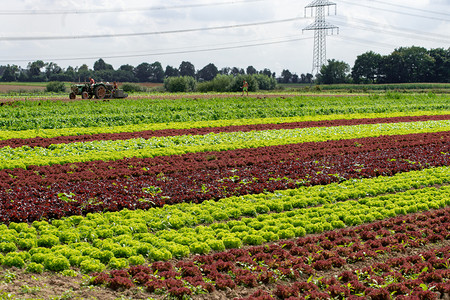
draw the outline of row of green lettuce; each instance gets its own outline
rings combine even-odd
[[[4,105],[0,111],[0,129],[17,131],[26,130],[84,127],[101,127],[176,122],[190,122],[220,120],[290,117],[341,114],[368,113],[410,112],[423,111],[450,111],[450,95],[400,94],[394,94],[378,95],[364,96],[296,96],[257,98],[229,96],[204,99],[200,98],[188,99],[126,99],[103,101],[82,100],[70,102],[38,101],[18,101],[11,105]]]
[[[139,138],[126,140],[102,140],[86,142],[79,142],[64,144],[53,144],[46,148],[25,146],[14,148],[7,146],[0,149],[0,169],[25,168],[31,165],[43,165],[60,164],[100,160],[108,161],[122,159],[126,157],[136,157],[141,158],[172,155],[196,152],[213,151],[218,151],[292,144],[308,142],[318,142],[330,140],[338,140],[380,136],[381,135],[397,135],[419,133],[441,132],[450,130],[450,120],[411,122],[368,124],[347,126],[319,127],[241,132],[233,132],[211,133],[204,135],[190,135],[159,137],[155,137],[148,139]]]
[[[29,272],[56,271],[70,272],[77,268],[86,273],[143,264],[151,262],[185,257],[193,253],[201,254],[249,245],[256,245],[281,239],[288,239],[396,216],[450,206],[450,166],[399,174],[391,177],[381,177],[369,179],[356,179],[337,184],[307,187],[274,193],[227,198],[219,201],[207,201],[201,204],[182,204],[146,210],[112,212],[91,214],[85,216],[73,216],[59,220],[34,222],[30,225],[26,223],[12,223],[0,226],[0,264],[24,268]]]
[[[371,118],[391,118],[396,117],[419,116],[449,115],[450,111],[440,111],[393,112],[379,113],[362,113],[344,114],[322,115],[299,116],[295,117],[279,117],[265,118],[243,119],[217,120],[182,122],[135,124],[118,126],[94,127],[80,127],[49,129],[41,129],[41,128],[18,131],[14,130],[6,130],[0,131],[0,140],[17,139],[26,139],[39,137],[44,138],[51,138],[63,136],[71,136],[133,132],[162,130],[171,129],[187,129],[213,127],[221,127],[266,124],[274,124],[315,121],[348,120]]]

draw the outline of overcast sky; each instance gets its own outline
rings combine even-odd
[[[312,0],[147,0],[0,0],[2,9],[0,13],[0,65],[13,64],[26,67],[28,63],[39,59],[45,62],[54,62],[63,68],[80,66],[85,63],[91,68],[96,60],[102,58],[116,69],[125,64],[136,66],[143,62],[151,63],[158,61],[164,66],[179,67],[182,61],[190,61],[198,70],[212,62],[219,70],[223,67],[237,67],[245,69],[250,65],[259,70],[268,68],[279,76],[284,68],[298,74],[312,73],[314,32],[301,30],[314,22],[313,10],[305,8]],[[428,48],[450,48],[450,0],[335,0],[336,6],[330,6],[326,21],[339,27],[339,33],[327,36],[327,59],[343,60],[352,67],[357,56],[371,50],[384,55],[400,47],[420,46]]]

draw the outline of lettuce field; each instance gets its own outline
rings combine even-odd
[[[185,96],[169,97],[158,94],[111,101],[61,101],[38,99],[31,101],[4,101],[0,107],[0,299],[351,299],[450,299],[450,94],[404,94],[388,92],[368,95],[280,95],[245,97],[231,95]]]

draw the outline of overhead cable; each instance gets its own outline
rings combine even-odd
[[[340,2],[345,3],[350,5],[359,6],[382,11],[404,15],[406,15],[416,17],[431,19],[431,20],[449,22],[450,20],[449,18],[441,18],[423,15],[424,14],[416,14],[393,10],[374,6],[366,5],[362,4],[358,2],[353,2],[344,0],[340,0]]]
[[[80,60],[97,59],[101,58],[104,59],[125,58],[155,56],[169,55],[176,54],[195,53],[215,51],[235,49],[268,45],[286,43],[294,42],[303,40],[312,39],[312,37],[307,37],[303,38],[295,38],[278,41],[248,44],[243,45],[231,46],[225,46],[192,50],[181,50],[167,51],[136,54],[111,55],[107,56],[103,55],[99,56],[82,57],[52,58],[48,58],[44,59],[40,58],[40,60],[47,61],[57,61]],[[7,62],[25,62],[30,61],[30,59],[8,59]]]
[[[136,12],[158,10],[181,9],[201,7],[206,7],[237,4],[242,3],[258,2],[267,1],[267,0],[242,0],[238,1],[231,1],[212,3],[184,4],[182,5],[164,6],[136,7],[120,8],[111,8],[103,7],[99,8],[83,9],[57,10],[4,10],[0,11],[0,15],[58,15],[81,14],[96,14],[113,13]]]
[[[252,26],[273,24],[280,23],[290,22],[299,20],[304,18],[297,17],[295,18],[251,23],[230,25],[211,27],[207,27],[188,29],[183,29],[163,31],[148,32],[134,33],[126,33],[104,34],[82,35],[75,35],[53,36],[24,36],[0,37],[0,41],[19,41],[42,40],[57,40],[80,39],[107,38],[127,37],[169,34],[182,33],[202,31],[217,30],[222,29],[231,29]]]

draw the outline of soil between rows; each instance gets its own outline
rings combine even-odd
[[[19,269],[14,268],[2,268],[0,271],[0,295],[4,293],[10,293],[21,299],[49,299],[53,298],[60,299],[95,299],[102,300],[125,299],[167,299],[165,295],[157,295],[148,293],[144,288],[132,288],[128,290],[116,291],[106,288],[87,285],[88,279],[79,273],[76,277],[67,277],[57,273],[45,272],[42,274],[34,274],[26,273],[23,269]],[[329,278],[336,276],[344,271],[349,270],[361,269],[376,263],[382,263],[391,258],[412,256],[436,248],[450,246],[450,240],[446,240],[438,243],[425,245],[418,248],[409,248],[403,253],[391,253],[391,255],[382,255],[376,258],[372,258],[365,261],[346,265],[342,268],[333,268],[330,270],[316,272],[316,277],[322,277]],[[247,288],[239,286],[234,289],[227,289],[223,291],[217,290],[210,294],[193,295],[191,299],[198,300],[224,300],[237,298],[248,297],[253,294],[256,290],[261,289],[268,291],[275,289],[278,284],[282,284],[289,285],[291,282],[281,281],[274,284],[261,285],[254,288]],[[15,274],[15,278],[9,283],[5,283],[5,278],[11,278],[11,274]],[[450,299],[450,295],[441,295],[441,299]],[[191,260],[193,256],[191,256],[182,260]],[[309,280],[307,276],[304,280]]]

